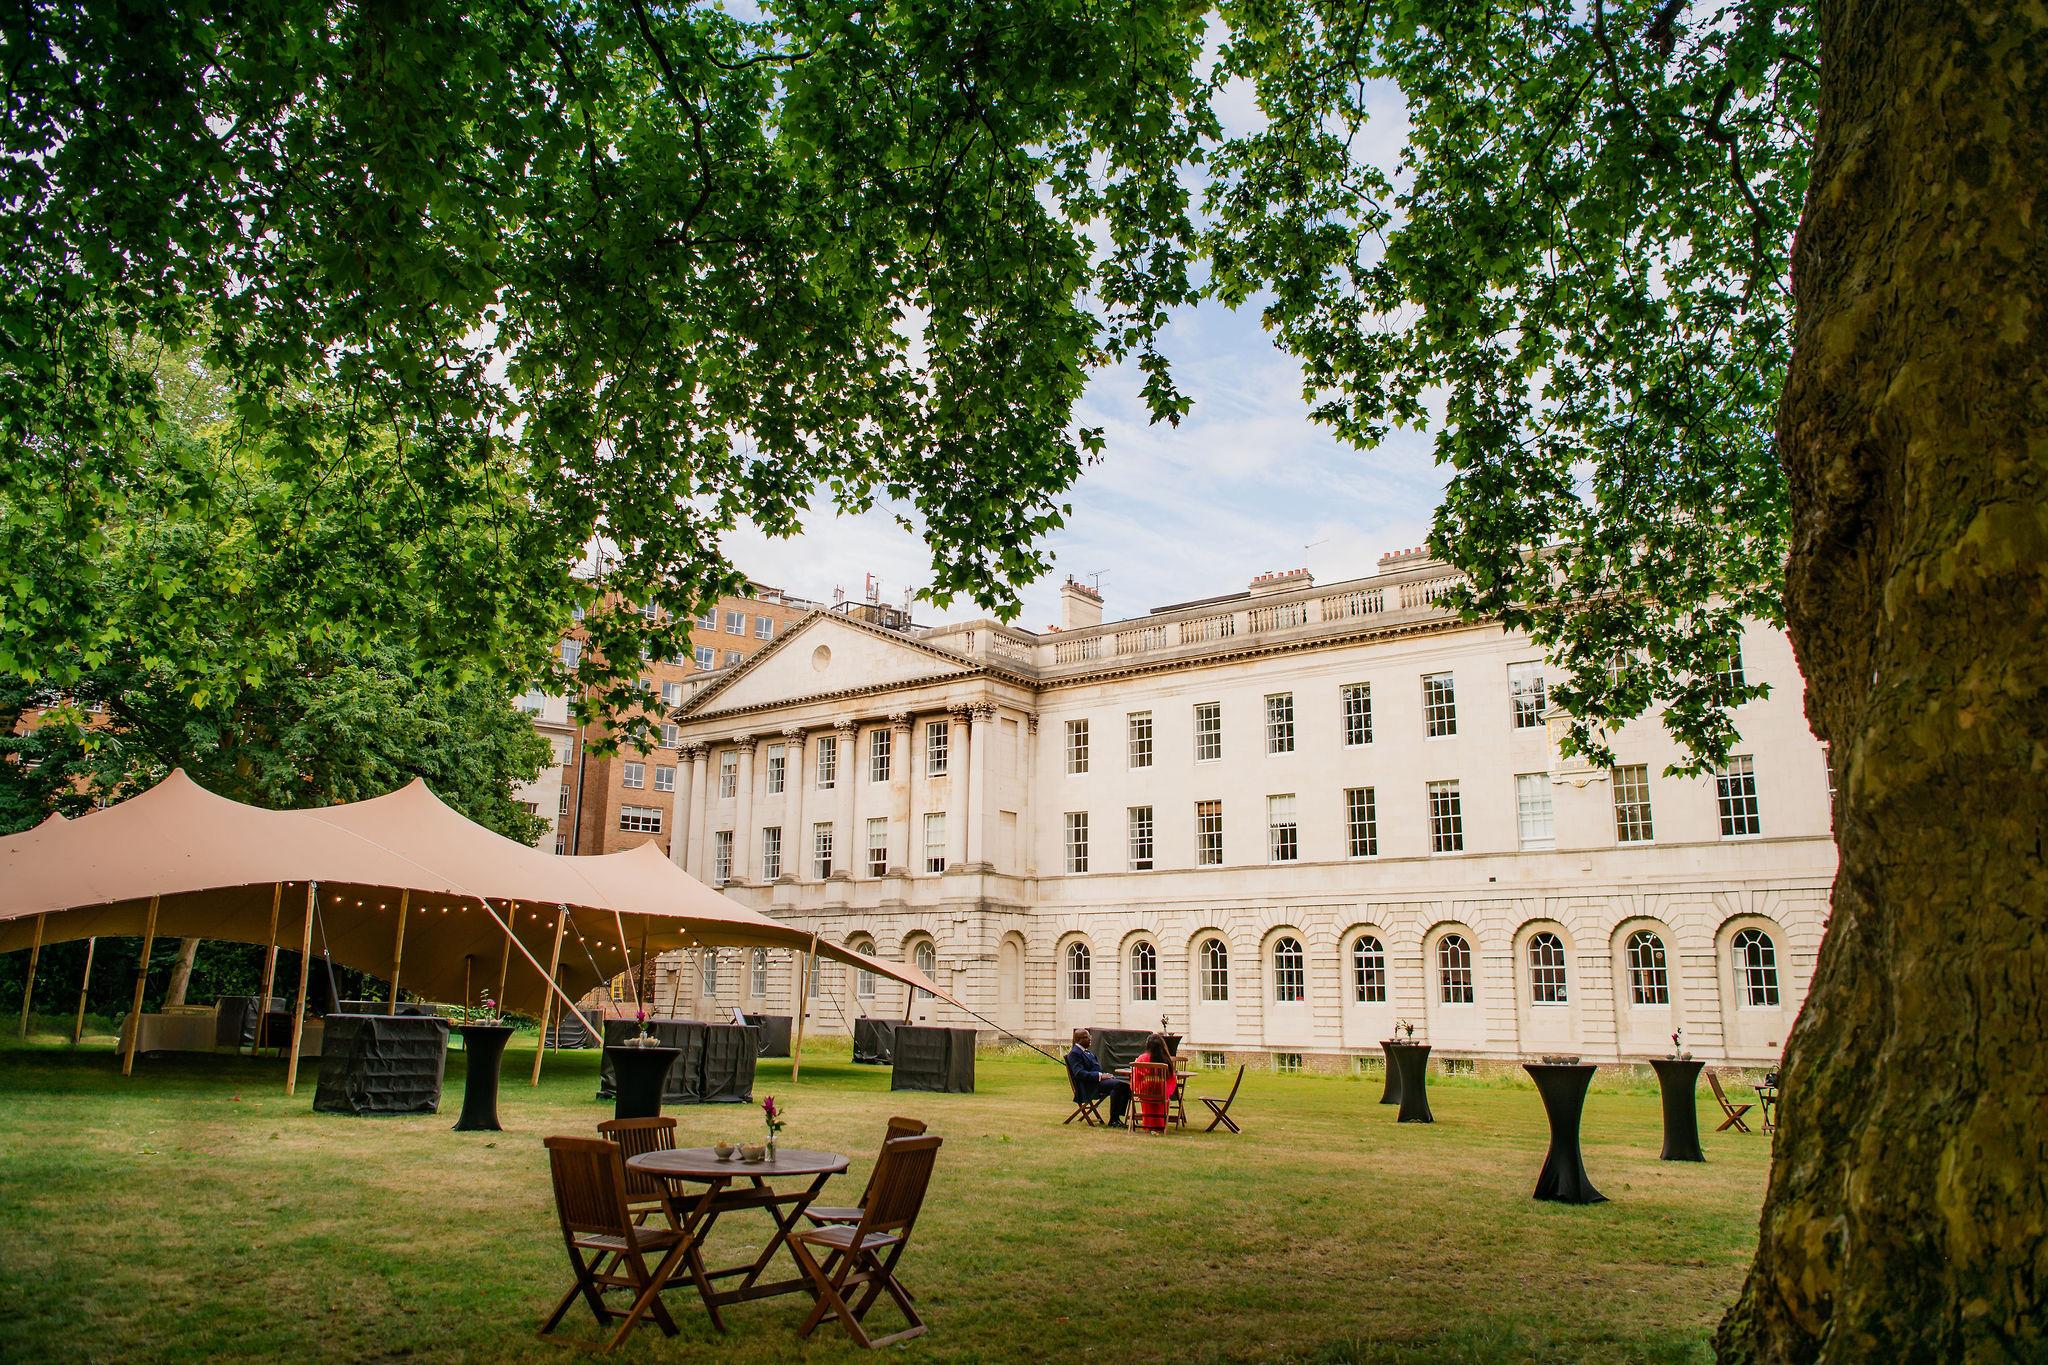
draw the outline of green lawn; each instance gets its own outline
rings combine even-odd
[[[945,1141],[927,1210],[902,1271],[933,1329],[902,1353],[950,1360],[1083,1359],[1378,1361],[1705,1361],[1711,1328],[1740,1285],[1765,1184],[1767,1139],[1706,1132],[1707,1164],[1660,1163],[1657,1096],[1640,1082],[1596,1083],[1585,1113],[1587,1167],[1611,1202],[1586,1208],[1540,1204],[1529,1198],[1547,1140],[1539,1097],[1522,1081],[1432,1078],[1436,1125],[1396,1125],[1373,1080],[1252,1074],[1236,1104],[1244,1135],[1173,1134],[1163,1140],[1067,1126],[1064,1073],[1032,1054],[982,1055],[975,1095],[890,1094],[886,1069],[856,1067],[828,1042],[790,1083],[787,1061],[763,1063],[755,1095],[774,1093],[790,1110],[786,1144],[849,1152],[856,1163],[827,1193],[855,1197],[890,1113],[922,1116]],[[280,1063],[223,1057],[144,1057],[126,1082],[105,1039],[75,1051],[53,1041],[0,1051],[0,1360],[252,1358],[563,1360],[533,1329],[567,1281],[539,1138],[588,1131],[610,1108],[594,1101],[596,1057],[551,1055],[541,1088],[528,1088],[531,1050],[507,1054],[502,1134],[453,1134],[464,1062],[453,1052],[442,1116],[364,1120],[311,1113],[313,1063],[288,1101]],[[733,1307],[721,1360],[837,1359],[855,1354],[834,1327],[804,1346],[793,1338],[808,1302],[789,1297]],[[671,1342],[650,1328],[619,1353],[622,1359],[693,1357],[717,1338],[684,1291],[673,1299],[684,1334]],[[680,1108],[684,1144],[755,1133],[754,1108]],[[736,1215],[713,1240],[766,1227],[758,1215]],[[587,1313],[571,1330],[595,1339]]]

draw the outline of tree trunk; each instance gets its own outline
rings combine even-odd
[[[189,937],[181,940],[179,954],[170,977],[165,1000],[165,1007],[184,1005],[198,946],[202,939]]]
[[[1794,532],[1786,603],[1816,732],[1833,746],[1840,859],[1831,923],[1804,1011],[1787,1047],[1783,1114],[1758,1254],[1716,1343],[1724,1361],[2048,1360],[2048,866],[2048,306],[2048,10],[1986,0],[1821,0],[1823,83],[1812,180],[1794,261],[1798,334],[1777,431],[1790,479]]]

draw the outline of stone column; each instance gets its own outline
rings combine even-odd
[[[693,797],[687,834],[687,858],[684,865],[687,872],[701,880],[707,880],[705,857],[704,834],[711,794],[708,785],[709,746],[704,744],[692,744],[682,751],[690,762]]]
[[[749,733],[735,736],[734,743],[738,753],[737,786],[731,880],[737,884],[755,881],[753,803],[755,737]]]
[[[979,703],[971,708],[980,742],[973,766],[969,775],[966,856],[968,864],[980,870],[986,866],[985,828],[989,818],[987,806],[989,761],[993,746],[996,707],[989,703]]]
[[[967,861],[967,828],[969,820],[969,793],[972,780],[973,742],[972,732],[973,708],[962,705],[951,712],[947,825],[947,854],[949,871],[960,870]]]
[[[857,745],[858,721],[842,720],[835,724],[834,733],[837,738],[836,803],[834,838],[834,877],[851,877],[862,875],[865,850],[855,838],[855,795],[858,760]]]
[[[895,876],[906,875],[917,867],[916,835],[912,828],[912,809],[911,786],[914,779],[914,734],[912,718],[906,712],[896,712],[887,717],[891,734],[892,776],[890,786],[892,831],[889,873]]]
[[[702,793],[696,790],[692,746],[683,746],[678,752],[677,779],[668,826],[669,850],[672,862],[686,870],[688,834],[694,804],[702,800]]]
[[[808,777],[805,759],[805,735],[803,729],[792,727],[782,731],[785,747],[784,823],[782,854],[782,877],[795,882],[808,876],[809,836],[806,812]]]

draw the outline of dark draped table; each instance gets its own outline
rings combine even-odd
[[[313,1104],[315,1112],[355,1114],[430,1114],[438,1112],[445,1066],[449,1025],[439,1017],[335,1014],[325,1018],[321,1061]]]
[[[1433,1123],[1433,1115],[1428,1102],[1426,1090],[1426,1067],[1431,1048],[1430,1044],[1403,1041],[1384,1045],[1390,1058],[1390,1070],[1398,1072],[1398,1122]]]
[[[894,1031],[891,1089],[962,1093],[974,1091],[976,1030],[900,1025]]]
[[[1395,1057],[1395,1049],[1403,1044],[1398,1040],[1383,1040],[1381,1044],[1385,1058],[1385,1078],[1382,1095],[1378,1103],[1383,1105],[1390,1104],[1397,1105],[1401,1102],[1402,1092],[1400,1074]]]
[[[604,1058],[610,1062],[615,1078],[615,1118],[622,1119],[659,1116],[664,1087],[670,1068],[684,1053],[676,1047],[623,1044],[604,1048]]]
[[[1697,1081],[1704,1064],[1701,1060],[1661,1058],[1650,1059],[1660,1083],[1663,1123],[1663,1143],[1661,1159],[1669,1161],[1705,1161],[1699,1137],[1696,1104]]]
[[[1550,1127],[1550,1145],[1533,1195],[1535,1199],[1580,1204],[1605,1202],[1605,1197],[1593,1187],[1584,1166],[1580,1143],[1581,1116],[1589,1083],[1598,1066],[1584,1063],[1535,1063],[1523,1065],[1535,1082],[1544,1104]]]
[[[864,1065],[887,1065],[892,1063],[895,1022],[868,1016],[855,1018],[852,1045],[852,1061]]]
[[[466,1065],[463,1102],[454,1131],[501,1131],[497,1108],[502,1057],[513,1030],[510,1025],[464,1024],[456,1027],[463,1040]]]

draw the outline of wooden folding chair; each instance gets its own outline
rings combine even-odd
[[[623,1160],[651,1151],[675,1149],[676,1120],[668,1115],[625,1119],[609,1119],[597,1123],[597,1132],[618,1144]],[[645,1224],[651,1214],[660,1213],[671,1228],[680,1227],[680,1222],[668,1182],[657,1177],[634,1171],[628,1168],[625,1175],[628,1203],[636,1223]]]
[[[624,1165],[618,1144],[606,1140],[560,1136],[546,1138],[558,1216],[575,1280],[539,1330],[543,1339],[552,1333],[580,1294],[603,1329],[616,1319],[620,1323],[602,1350],[606,1354],[617,1348],[644,1316],[652,1319],[667,1337],[679,1331],[660,1300],[661,1291],[683,1262],[691,1241],[689,1234],[668,1227],[650,1228],[635,1223],[629,1206]],[[610,1289],[626,1289],[634,1295],[631,1307],[623,1313],[607,1305],[603,1296]],[[660,1252],[660,1260],[650,1268],[647,1255]]]
[[[880,1170],[879,1161],[856,1206],[809,1206],[804,1211],[804,1217],[815,1226],[859,1223],[874,1190],[875,1175]],[[928,1127],[924,1121],[913,1118],[898,1116],[888,1119],[883,1146],[885,1151],[889,1142],[904,1137],[922,1136]]]
[[[1710,1070],[1707,1075],[1711,1090],[1726,1117],[1715,1131],[1724,1131],[1732,1126],[1741,1132],[1748,1133],[1752,1131],[1744,1120],[1744,1116],[1753,1106],[1747,1103],[1736,1105],[1727,1097],[1718,1074]]]
[[[1107,1121],[1101,1113],[1100,1104],[1109,1096],[1083,1097],[1079,1083],[1070,1075],[1070,1086],[1075,1108],[1063,1122],[1063,1126],[1080,1119],[1087,1126],[1107,1126]]]
[[[1193,1071],[1185,1059],[1177,1056],[1174,1060],[1176,1073],[1175,1086],[1170,1099],[1169,1121],[1183,1130],[1187,1127],[1186,1098]]]
[[[923,1334],[927,1329],[894,1271],[907,1247],[926,1194],[941,1138],[919,1135],[885,1142],[860,1222],[811,1229],[794,1235],[788,1245],[811,1280],[818,1299],[798,1335],[807,1339],[828,1314],[835,1315],[863,1348],[876,1348]],[[871,1337],[863,1320],[879,1296],[886,1292],[909,1323],[904,1329],[882,1337]],[[860,1289],[857,1302],[849,1304],[848,1291]],[[821,1264],[815,1251],[828,1252],[828,1262]]]
[[[1202,1103],[1212,1113],[1212,1119],[1204,1132],[1214,1131],[1220,1124],[1233,1133],[1242,1132],[1239,1127],[1227,1114],[1240,1088],[1246,1069],[1244,1065],[1240,1065],[1235,1079],[1227,1096],[1220,1101],[1210,1097],[1200,1097]]]

